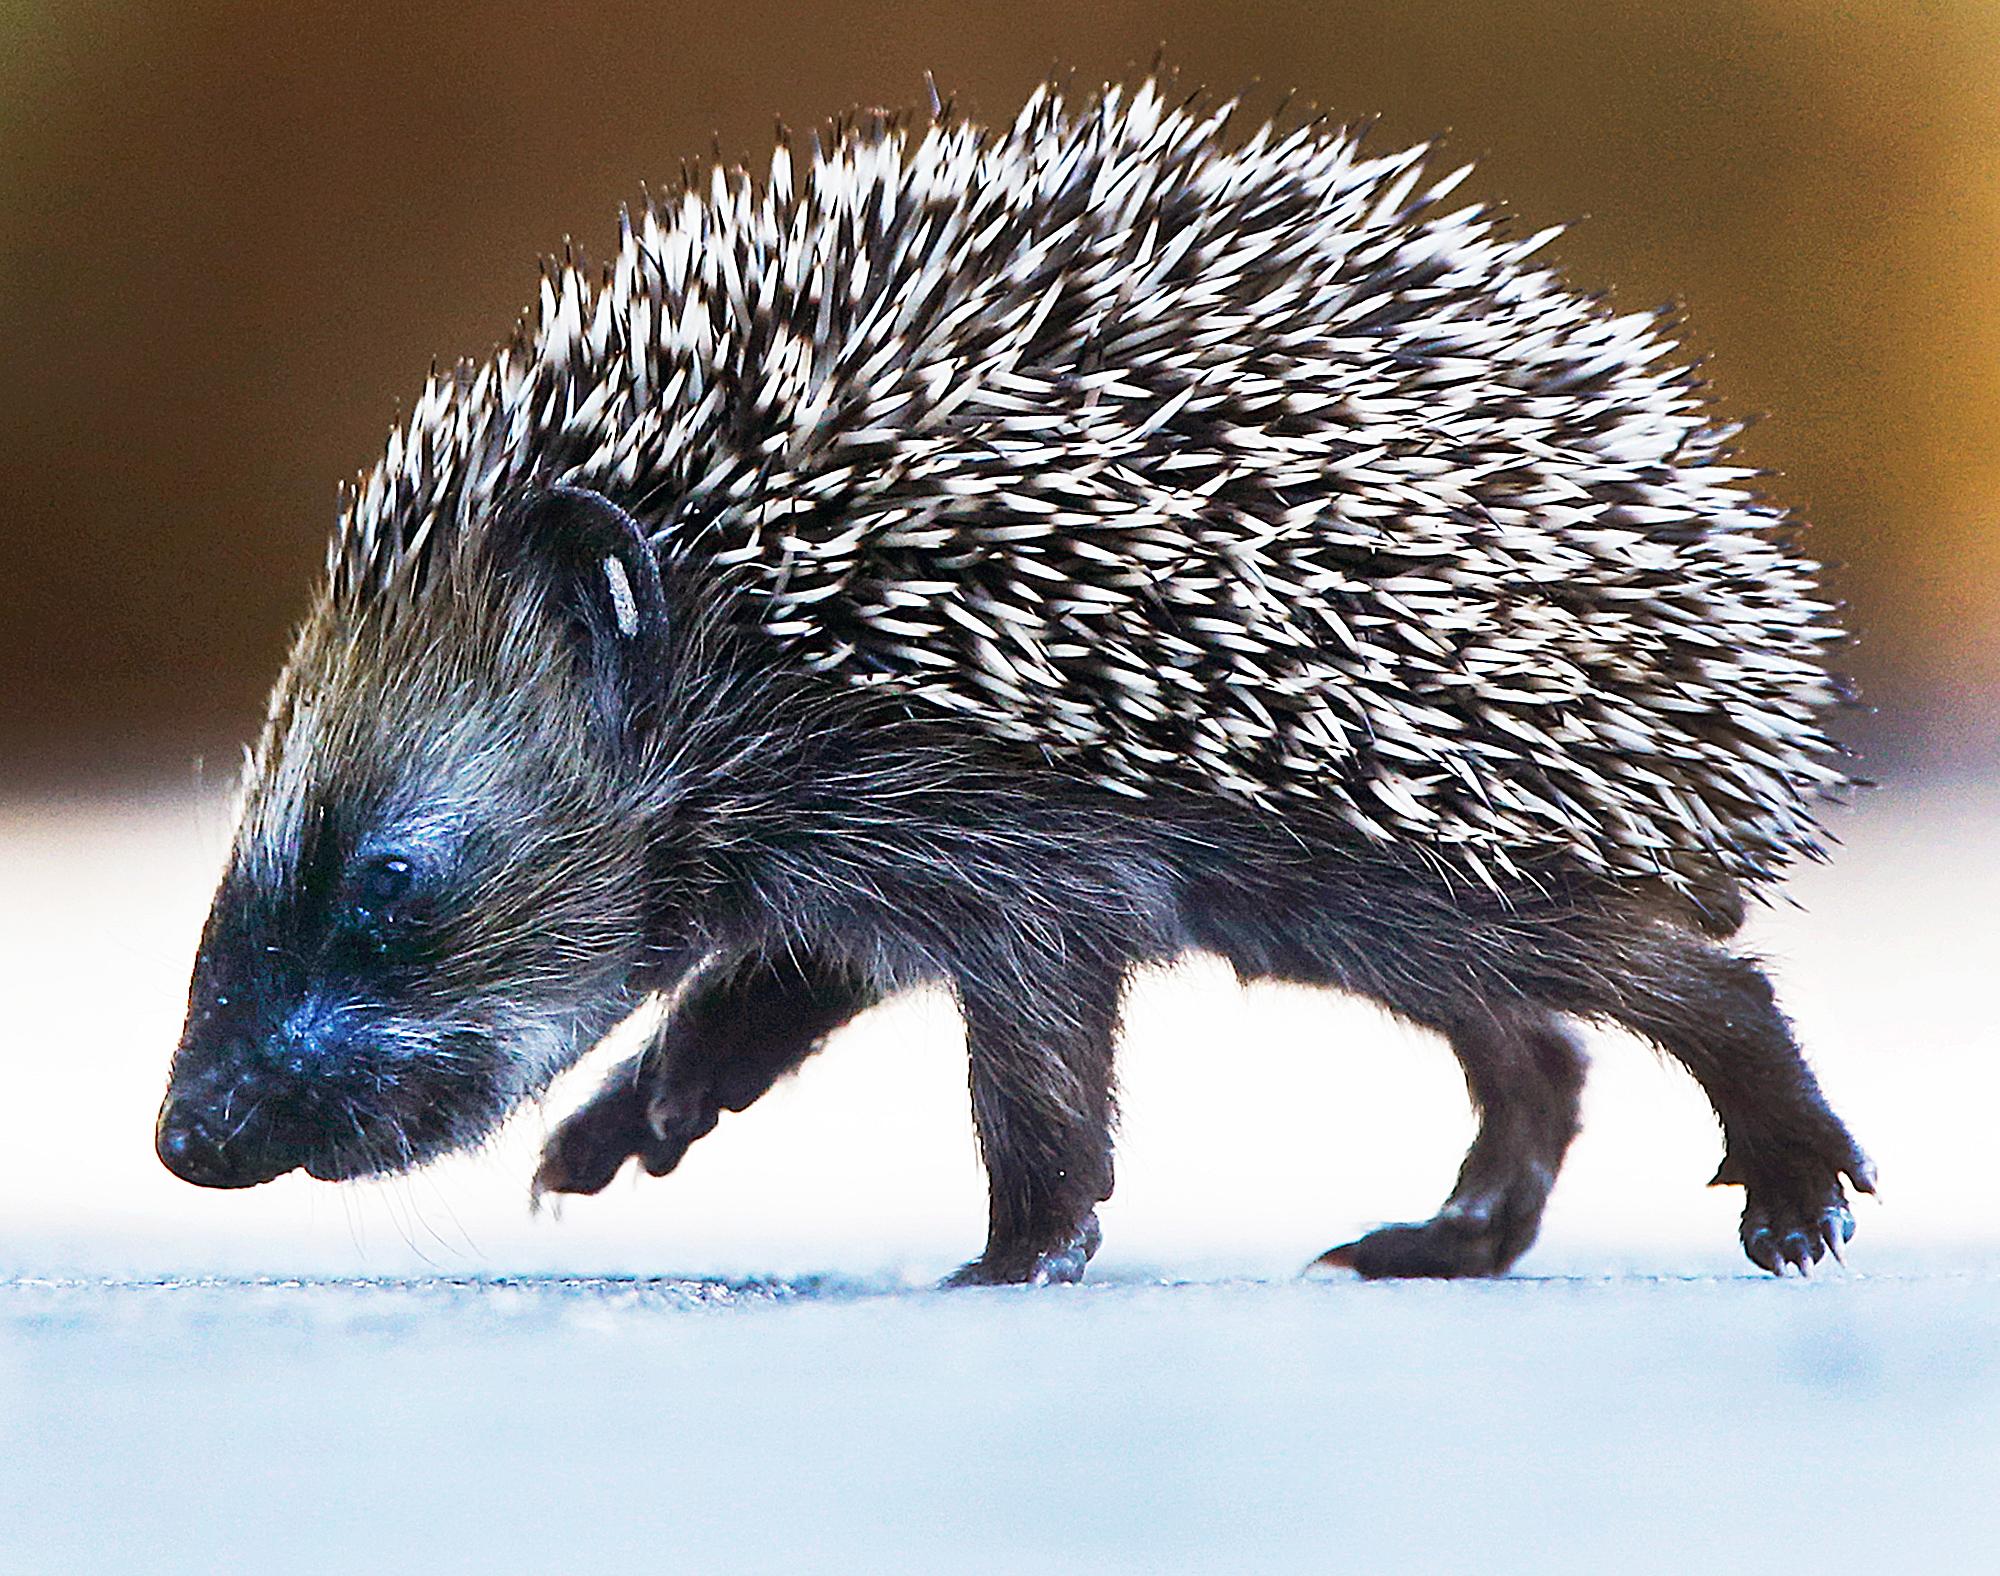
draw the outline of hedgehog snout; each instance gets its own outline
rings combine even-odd
[[[182,1180],[209,1188],[242,1188],[269,1181],[299,1166],[303,1157],[284,1138],[270,1091],[254,1078],[183,1077],[177,1074],[164,1100],[156,1124],[156,1153],[167,1169]]]
[[[197,1185],[224,1188],[247,1187],[269,1180],[311,1162],[318,1132],[326,1127],[326,1096],[353,1052],[343,1014],[322,1010],[312,995],[269,1025],[246,1000],[239,1011],[226,993],[213,998],[215,1004],[191,1018],[156,1125],[156,1153],[174,1175]]]

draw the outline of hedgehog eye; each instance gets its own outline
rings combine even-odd
[[[386,853],[372,856],[360,862],[351,875],[349,886],[352,905],[364,915],[377,919],[389,918],[415,885],[416,873],[414,862],[404,854]]]

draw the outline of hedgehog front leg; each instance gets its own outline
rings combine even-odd
[[[1428,1222],[1385,1226],[1323,1255],[1316,1263],[1352,1268],[1367,1277],[1456,1277],[1500,1274],[1510,1267],[1534,1242],[1549,1193],[1579,1125],[1579,1101],[1587,1063],[1575,1034],[1555,1016],[1544,1012],[1517,1012],[1461,1024],[1449,1035],[1481,1122],[1449,1199]]]
[[[1112,1062],[1123,968],[1073,947],[1043,970],[1011,987],[987,978],[963,977],[957,982],[968,1045],[973,1116],[989,1184],[989,1230],[985,1251],[946,1280],[947,1286],[1078,1282],[1101,1239],[1094,1207],[1112,1193]]]
[[[1726,1154],[1713,1182],[1743,1185],[1747,1197],[1739,1234],[1748,1258],[1774,1275],[1791,1266],[1804,1273],[1830,1251],[1837,1257],[1855,1227],[1841,1178],[1863,1192],[1874,1192],[1875,1168],[1826,1102],[1760,967],[1695,937],[1672,933],[1633,950],[1626,987],[1607,1010],[1681,1062],[1701,1084],[1723,1127]]]
[[[754,958],[691,986],[689,997],[664,1019],[645,1048],[618,1068],[593,1098],[564,1121],[547,1139],[534,1183],[534,1191],[589,1194],[601,1191],[633,1155],[654,1177],[673,1171],[692,1143],[713,1129],[723,1111],[743,1111],[822,1046],[827,1036],[875,1001],[879,993],[847,968],[789,954]]]

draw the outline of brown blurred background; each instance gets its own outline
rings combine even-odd
[[[1743,447],[1803,514],[1865,641],[1852,658],[1880,712],[1856,725],[1879,776],[1990,769],[2000,752],[2000,454],[1990,440],[2000,396],[2000,4],[1961,0],[1749,0],[1291,3],[1211,0],[789,6],[716,3],[311,4],[0,0],[0,784],[186,777],[196,756],[227,777],[318,562],[338,480],[370,461],[434,356],[483,355],[532,295],[535,257],[571,236],[601,252],[619,203],[712,147],[762,162],[776,117],[800,127],[845,106],[916,101],[926,69],[971,112],[1003,120],[1052,64],[1091,80],[1143,68],[1160,46],[1189,82],[1294,88],[1343,119],[1381,113],[1383,145],[1448,133],[1447,155],[1481,160],[1475,193],[1504,198],[1525,225],[1577,221],[1558,249],[1574,281],[1636,307],[1681,297],[1725,412],[1768,414]]]

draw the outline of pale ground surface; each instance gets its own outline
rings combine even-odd
[[[1208,966],[1147,982],[1129,1009],[1119,1187],[1089,1287],[944,1296],[917,1289],[977,1247],[982,1214],[954,1015],[924,999],[874,1013],[751,1113],[727,1119],[677,1173],[530,1219],[524,1187],[542,1131],[595,1082],[581,1070],[486,1151],[398,1183],[338,1189],[294,1178],[244,1194],[208,1194],[173,1181],[152,1159],[149,1134],[224,827],[215,807],[188,801],[0,808],[0,1572],[718,1569],[1717,1571],[1827,1565],[1876,1571],[2000,1570],[2000,1236],[1990,1183],[2000,1044],[1987,994],[2000,952],[2000,800],[1939,790],[1920,801],[1884,792],[1844,823],[1847,851],[1793,884],[1806,909],[1762,915],[1754,929],[1830,1094],[1882,1167],[1883,1202],[1861,1200],[1852,1272],[1805,1286],[1756,1279],[1734,1249],[1735,1194],[1704,1189],[1718,1146],[1697,1091],[1630,1041],[1600,1035],[1584,1132],[1523,1275],[1489,1286],[1298,1283],[1298,1264],[1377,1220],[1426,1214],[1446,1188],[1470,1129],[1461,1084],[1444,1048],[1357,1005],[1275,988],[1241,994]]]

